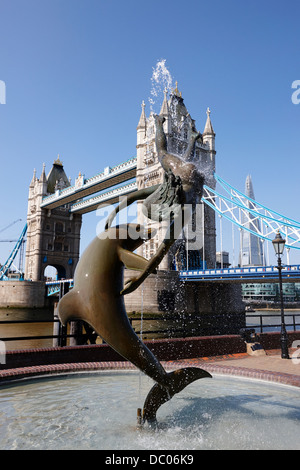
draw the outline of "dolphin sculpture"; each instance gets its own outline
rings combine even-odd
[[[109,228],[91,242],[82,255],[75,272],[73,289],[62,298],[58,305],[58,314],[61,322],[64,326],[69,320],[82,320],[86,322],[98,333],[100,337],[122,356],[128,360],[156,382],[146,399],[144,409],[143,420],[151,423],[156,422],[156,412],[160,405],[168,400],[175,394],[182,390],[187,384],[204,377],[212,377],[209,373],[202,369],[193,367],[167,373],[159,361],[140,339],[131,327],[125,308],[124,297],[121,293],[123,286],[123,276],[124,266],[130,269],[143,271],[148,264],[148,260],[134,253],[135,249],[152,236],[151,229],[146,230],[138,224],[128,224]]]
[[[201,134],[197,132],[192,123],[189,124],[189,141],[187,149],[182,157],[169,153],[167,147],[167,138],[163,129],[164,117],[160,115],[154,115],[154,119],[156,130],[155,139],[158,158],[165,172],[165,180],[163,184],[156,185],[152,187],[144,188],[135,192],[125,199],[115,208],[107,219],[105,227],[106,229],[110,227],[114,218],[119,211],[138,200],[144,200],[143,207],[144,215],[151,219],[156,221],[169,220],[169,226],[166,232],[165,236],[156,253],[149,261],[139,275],[128,280],[125,287],[122,292],[123,295],[130,293],[137,289],[148,276],[155,271],[166,254],[179,237],[184,226],[189,222],[196,203],[200,202],[202,196],[204,180],[205,179],[203,174],[192,160],[194,155],[195,144],[196,140],[202,140]]]

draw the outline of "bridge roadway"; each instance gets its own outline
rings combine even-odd
[[[252,200],[235,189],[216,174],[214,176],[216,180],[229,195],[223,196],[211,188],[205,185],[202,200],[222,217],[237,226],[242,230],[246,230],[264,241],[272,241],[278,229],[286,239],[286,248],[300,249],[300,223],[279,214]],[[69,212],[83,214],[96,210],[100,205],[109,205],[117,203],[120,197],[128,195],[137,191],[136,175],[137,169],[137,158],[134,157],[112,168],[108,167],[101,173],[85,180],[83,176],[76,178],[75,185],[62,189],[42,199],[41,208],[52,209],[70,203]],[[89,198],[87,197],[100,192],[96,196]],[[254,225],[255,220],[258,224]]]
[[[114,204],[118,202],[120,197],[125,196],[137,191],[137,185],[136,181],[134,182],[120,186],[109,191],[101,193],[101,194],[91,198],[78,201],[71,205],[70,210],[71,213],[84,214],[93,211],[97,210],[99,205],[103,205]]]
[[[233,268],[206,270],[197,270],[179,271],[179,277],[181,281],[205,282],[232,283],[278,283],[278,269],[274,266],[263,266],[259,267]],[[64,280],[50,281],[46,281],[46,288],[47,296],[62,294],[66,284],[69,288],[73,288],[73,279],[62,279]],[[282,274],[283,282],[300,282],[300,265],[287,265],[283,267]]]
[[[78,200],[130,180],[137,177],[136,176],[137,159],[134,157],[112,168],[108,167],[104,169],[104,171],[88,179],[77,179],[75,185],[56,191],[55,193],[45,197],[41,204],[41,208],[52,209],[67,204],[73,203]],[[92,204],[87,204],[86,210],[83,212],[83,203],[80,207],[76,206],[72,210],[71,206],[71,212],[83,213],[94,210],[97,207],[91,208]],[[105,202],[109,203],[113,203],[112,200],[107,199]]]
[[[180,271],[179,276],[182,281],[206,282],[231,283],[278,283],[279,281],[278,270],[276,266],[261,266],[257,267],[241,267],[205,270],[194,269],[192,270]],[[300,265],[285,265],[282,270],[282,276],[283,282],[300,282]]]

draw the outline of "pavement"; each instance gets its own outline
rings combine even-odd
[[[278,351],[267,351],[266,356],[251,356],[247,354],[243,357],[236,357],[230,358],[223,360],[218,361],[218,364],[222,365],[238,367],[249,368],[257,370],[263,370],[282,373],[295,375],[300,377],[300,350],[296,357],[292,357],[292,354],[295,353],[295,350],[290,350],[290,359],[281,359],[281,353],[278,349]]]
[[[300,388],[300,349],[289,349],[290,359],[281,359],[281,350],[267,350],[265,355],[256,356],[252,356],[247,353],[234,354],[224,356],[208,357],[166,362],[162,364],[168,369],[180,366],[181,367],[193,366],[200,367],[213,374],[222,374],[243,377],[253,378],[280,383],[282,384],[295,386]]]

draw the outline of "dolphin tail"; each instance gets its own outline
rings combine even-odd
[[[84,320],[83,315],[82,303],[80,297],[76,291],[72,290],[62,297],[58,304],[58,315],[60,320],[63,325],[66,325],[68,321],[73,320]]]
[[[189,367],[176,370],[168,374],[170,384],[168,388],[156,383],[152,388],[148,394],[145,401],[143,411],[143,417],[142,415],[143,422],[148,422],[152,426],[157,424],[156,415],[158,408],[173,397],[177,393],[181,391],[188,385],[196,380],[203,378],[212,378],[210,373],[202,369],[194,367]]]

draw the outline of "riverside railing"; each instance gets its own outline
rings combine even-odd
[[[0,321],[0,341],[6,342],[10,342],[14,341],[19,343],[36,340],[42,341],[51,339],[54,341],[53,345],[62,347],[67,345],[67,339],[74,338],[74,344],[87,344],[88,341],[95,344],[96,335],[89,332],[84,333],[81,331],[74,334],[66,328],[61,326],[58,319],[46,320],[38,320],[4,320]],[[1,325],[8,325],[45,324],[46,323],[52,324],[52,331],[55,324],[59,323],[59,328],[54,329],[57,334],[12,336],[5,337],[1,331]],[[280,315],[266,313],[266,314],[256,313],[246,315],[246,328],[254,329],[258,332],[262,333],[266,332],[277,331],[280,327]],[[199,327],[194,329],[195,334],[193,335],[193,327],[189,331],[183,324],[176,327],[168,325],[164,328],[139,331],[141,330],[135,330],[138,335],[142,334],[144,338],[149,335],[162,335],[170,333],[169,336],[181,334],[182,337],[192,336],[203,336],[208,329],[211,329],[214,323],[212,322],[205,325],[199,325]],[[300,331],[300,313],[287,312],[285,316],[286,318],[286,327],[288,331]],[[143,323],[151,321],[168,322],[179,320],[179,316],[168,316],[163,318],[155,317],[147,317],[143,318]],[[216,320],[217,315],[213,316],[205,315],[206,320]],[[138,322],[142,320],[139,316],[129,319],[132,324],[132,321]],[[264,323],[264,319],[276,318],[277,322],[273,322]],[[259,320],[256,324],[249,320],[257,317]]]
[[[271,331],[275,331],[280,328],[281,324],[281,318],[279,314],[268,314],[270,313],[262,314],[254,314],[256,313],[251,314],[247,313],[246,318],[248,320],[252,318],[259,318],[259,322],[257,324],[253,324],[249,322],[248,323],[247,327],[255,328],[257,332],[263,333],[267,328],[270,332],[270,328],[277,328]],[[285,326],[288,331],[297,331],[297,327],[300,327],[300,313],[293,313],[289,311],[285,313]],[[276,323],[264,323],[264,319],[275,318],[279,321]],[[299,320],[297,322],[296,319],[298,316]],[[293,320],[288,320],[290,318]]]

